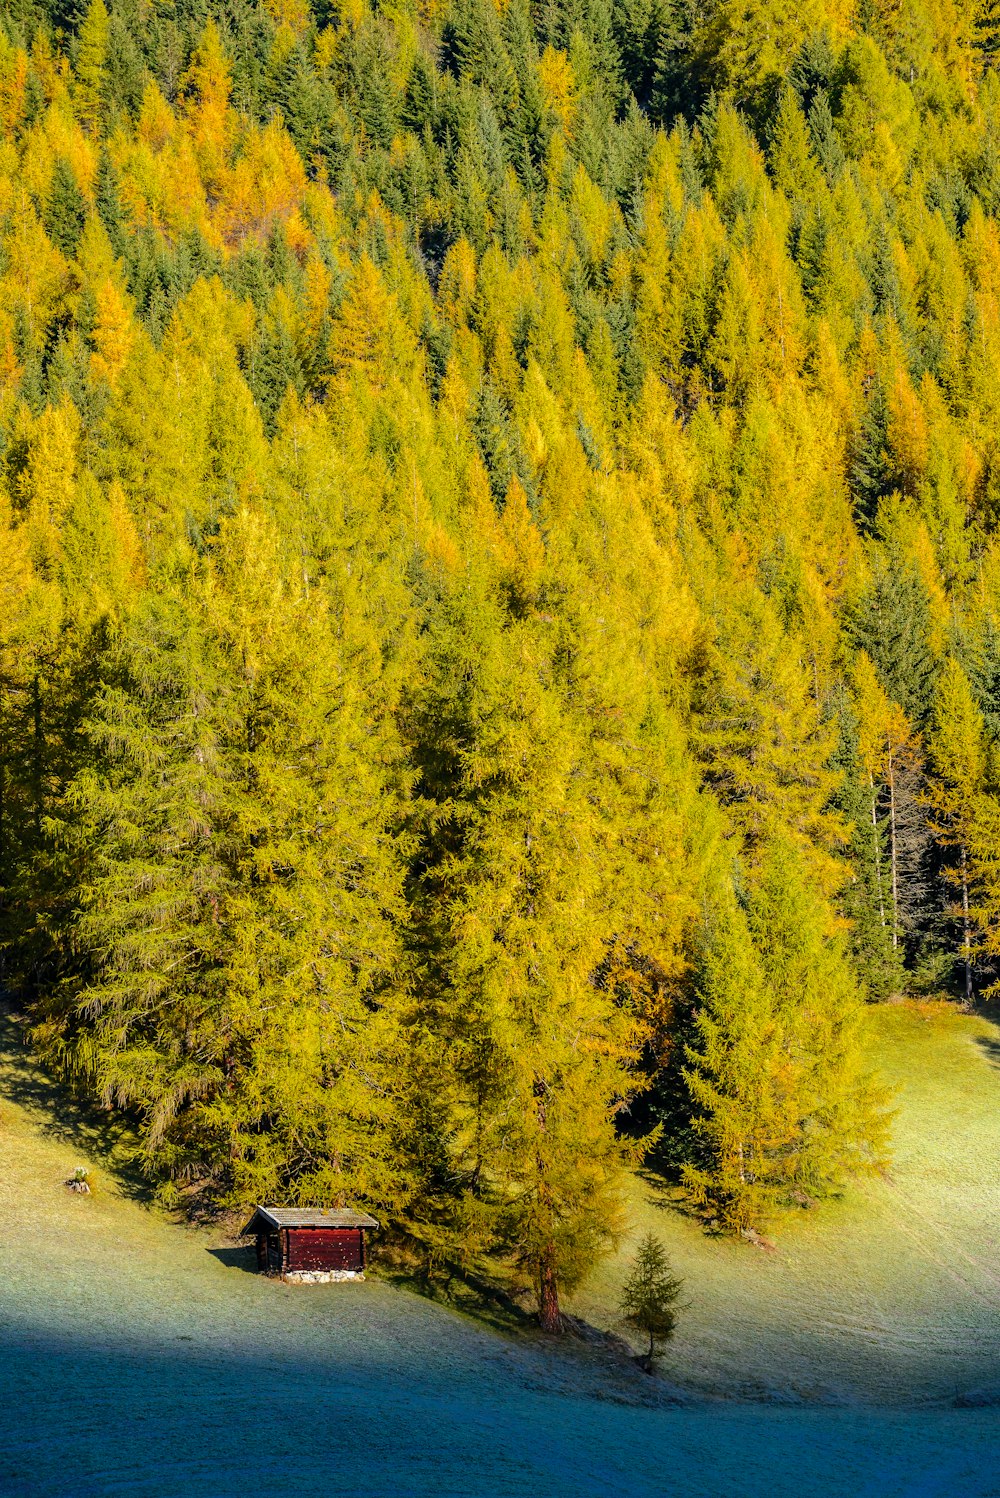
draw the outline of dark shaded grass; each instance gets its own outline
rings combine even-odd
[[[126,1347],[31,1335],[0,1338],[0,1489],[6,1498],[166,1498],[194,1490],[222,1498],[260,1489],[292,1495],[438,1495],[442,1498],[603,1498],[612,1493],[644,1498],[720,1498],[731,1493],[746,1498],[824,1498],[831,1496],[988,1498],[999,1493],[1000,1432],[995,1411],[907,1414],[769,1410],[717,1405],[683,1410],[638,1409],[521,1387],[471,1369],[459,1385],[416,1358],[393,1376],[358,1368],[331,1348],[328,1361],[276,1346],[241,1356],[212,1352],[180,1338],[160,1347]]]

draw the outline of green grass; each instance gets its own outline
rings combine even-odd
[[[0,1035],[0,1492],[7,1498],[170,1498],[187,1490],[234,1498],[251,1484],[292,1494],[434,1495],[438,1498],[601,1498],[610,1492],[673,1498],[803,1498],[999,1493],[997,1409],[954,1408],[955,1397],[1000,1387],[1000,1302],[994,1238],[1000,1221],[998,1031],[990,1022],[944,1011],[897,1008],[876,1014],[876,1044],[901,1093],[894,1178],[852,1189],[843,1200],[783,1221],[774,1254],[703,1236],[646,1181],[634,1182],[632,1242],[650,1225],[666,1239],[691,1301],[665,1368],[688,1402],[672,1406],[669,1383],[646,1379],[628,1360],[599,1345],[498,1332],[385,1281],[307,1289],[282,1286],[251,1272],[252,1255],[208,1231],[181,1226],[151,1209],[127,1164],[127,1139],[110,1121],[73,1106],[19,1051],[9,1030]],[[611,1327],[630,1244],[593,1277],[572,1309],[598,1325]],[[69,1193],[63,1184],[77,1164],[89,1166],[97,1191],[90,1197]]]
[[[873,1400],[883,1404],[949,1399],[971,1390],[1000,1387],[1000,1031],[989,1019],[960,1014],[947,1005],[897,1005],[872,1011],[872,1041],[880,1068],[897,1092],[890,1177],[854,1185],[838,1200],[781,1217],[773,1229],[774,1252],[707,1235],[667,1205],[667,1195],[651,1180],[637,1180],[632,1189],[629,1238],[583,1289],[572,1309],[601,1326],[614,1326],[620,1288],[638,1237],[650,1229],[664,1239],[690,1305],[664,1363],[670,1377],[693,1389],[786,1399]]]

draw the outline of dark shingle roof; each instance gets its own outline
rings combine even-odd
[[[283,1208],[258,1206],[253,1216],[243,1229],[241,1235],[282,1228],[356,1228],[377,1229],[380,1225],[376,1219],[364,1213],[348,1208]]]

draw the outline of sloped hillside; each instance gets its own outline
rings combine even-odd
[[[307,1291],[274,1285],[247,1271],[246,1256],[205,1233],[172,1225],[149,1211],[116,1182],[114,1142],[57,1098],[7,1035],[2,1078],[3,1175],[0,1184],[0,1238],[6,1249],[0,1300],[0,1489],[12,1498],[172,1495],[196,1488],[224,1498],[254,1485],[289,1493],[494,1495],[717,1494],[994,1494],[999,1441],[995,1408],[954,1408],[955,1393],[988,1395],[987,1374],[998,1365],[1000,1314],[990,1237],[997,1225],[995,1029],[982,1021],[895,1009],[880,1028],[884,1063],[904,1081],[895,1183],[866,1188],[823,1217],[805,1214],[786,1228],[774,1255],[708,1241],[636,1183],[637,1228],[654,1223],[688,1278],[690,1307],[669,1365],[682,1397],[589,1344],[507,1336],[382,1282]],[[606,1323],[621,1257],[576,1307]],[[82,1162],[91,1162],[99,1188],[90,1199],[72,1196],[60,1183]]]
[[[532,1278],[542,1319],[559,1320],[554,1290],[596,1266],[621,1205],[617,1109],[635,1093],[669,1125],[690,1195],[738,1231],[765,1229],[772,1207],[885,1160],[882,1091],[861,1063],[864,1001],[985,994],[1000,975],[1000,71],[1000,17],[991,0],[19,0],[0,11],[0,964],[46,1063],[134,1121],[165,1208],[197,1180],[208,1208],[345,1194],[413,1235],[431,1264],[496,1261]]]
[[[949,1005],[886,1006],[873,1014],[873,1039],[880,1065],[897,1089],[893,1168],[889,1177],[858,1184],[840,1202],[782,1218],[772,1251],[752,1250],[729,1239],[707,1239],[691,1221],[662,1207],[669,1198],[653,1179],[636,1181],[630,1206],[631,1232],[619,1255],[589,1281],[576,1309],[599,1322],[611,1314],[634,1241],[650,1228],[667,1242],[674,1264],[687,1281],[689,1306],[669,1361],[671,1373],[691,1388],[766,1397],[905,1404],[1000,1394],[1000,1042],[995,1023],[959,1014]]]

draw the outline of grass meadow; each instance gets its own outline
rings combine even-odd
[[[908,1004],[875,1012],[872,1038],[882,1068],[898,1089],[892,1176],[852,1187],[841,1200],[782,1219],[771,1251],[708,1237],[678,1212],[655,1179],[635,1178],[628,1238],[569,1307],[594,1328],[620,1333],[615,1304],[636,1238],[650,1226],[666,1241],[690,1303],[659,1379],[647,1379],[610,1340],[568,1337],[557,1343],[427,1299],[382,1276],[361,1285],[292,1288],[252,1274],[248,1253],[215,1233],[182,1226],[150,1210],[124,1165],[127,1139],[56,1092],[5,1031],[0,1078],[0,1340],[0,1492],[7,1498],[165,1498],[194,1489],[216,1498],[261,1487],[294,1495],[592,1495],[676,1495],[681,1498],[937,1495],[1000,1495],[1000,1036],[992,1019]],[[62,1182],[83,1163],[97,1186],[91,1198],[71,1194]]]

